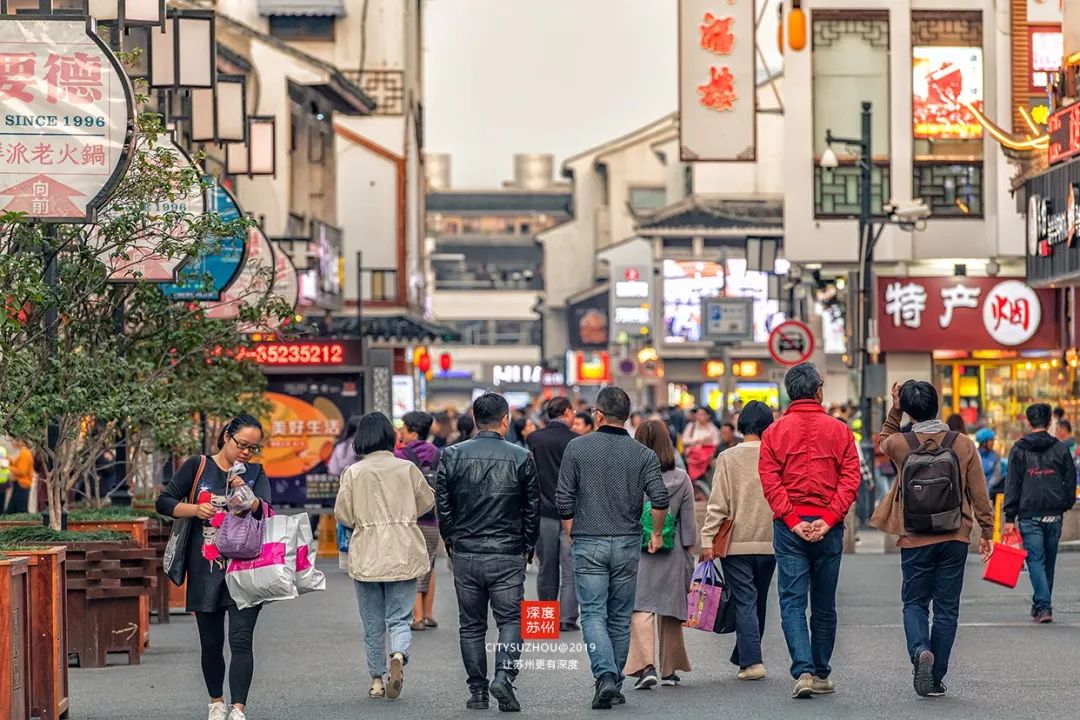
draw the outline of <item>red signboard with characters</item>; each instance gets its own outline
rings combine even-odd
[[[559,622],[559,601],[522,601],[520,607],[520,619],[522,640],[558,640],[560,631]]]
[[[1080,153],[1080,101],[1057,111],[1050,115],[1047,124],[1050,141],[1048,152],[1048,163],[1053,164],[1060,163]]]
[[[878,278],[878,325],[882,351],[930,352],[937,350],[985,350],[989,349],[1052,350],[1060,347],[1060,331],[1055,289],[1031,289],[1022,279],[950,276],[944,277]]]

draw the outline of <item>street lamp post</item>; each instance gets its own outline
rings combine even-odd
[[[867,467],[873,467],[875,455],[871,435],[871,421],[872,399],[868,388],[870,320],[872,313],[872,277],[874,248],[885,223],[874,230],[871,200],[872,166],[872,103],[864,100],[861,104],[861,133],[858,139],[835,137],[830,130],[826,131],[827,149],[820,162],[823,168],[837,167],[838,162],[831,148],[833,142],[857,148],[860,173],[859,252],[860,262],[860,305],[858,355],[860,367],[859,391],[860,395],[860,412],[862,420],[862,451]]]
[[[871,319],[873,312],[873,273],[874,251],[886,224],[894,224],[909,232],[924,229],[930,211],[921,199],[905,203],[901,209],[891,200],[884,206],[885,216],[876,222],[871,203],[872,177],[872,103],[864,100],[861,104],[861,133],[858,139],[834,136],[830,130],[825,131],[827,148],[820,161],[821,168],[834,169],[840,164],[830,145],[836,143],[857,149],[860,174],[859,250],[860,283],[859,340],[858,344],[860,413],[862,420],[861,447],[867,468],[873,468],[875,453],[872,440],[872,399],[869,389]]]

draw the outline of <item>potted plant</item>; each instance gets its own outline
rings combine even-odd
[[[30,605],[28,578],[28,560],[21,557],[0,557],[0,619],[0,657],[5,659],[0,665],[0,716],[14,720],[28,720],[30,716],[30,689],[29,674],[30,648],[29,615]]]
[[[67,654],[75,657],[80,667],[104,667],[109,652],[127,653],[129,664],[139,664],[143,645],[140,629],[140,598],[150,595],[156,583],[156,555],[152,549],[138,547],[130,535],[109,530],[87,532],[57,531],[44,527],[17,527],[0,531],[0,546],[64,546],[66,557],[65,598],[67,613]]]
[[[42,546],[22,547],[11,545],[0,547],[0,553],[10,557],[24,557],[28,562],[29,603],[33,611],[29,615],[30,660],[29,665],[29,680],[31,699],[31,715],[42,720],[57,720],[67,714],[69,705],[66,627],[66,548],[62,546]]]

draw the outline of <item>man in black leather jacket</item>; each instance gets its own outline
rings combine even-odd
[[[1030,580],[1033,588],[1032,617],[1036,623],[1052,623],[1052,595],[1058,546],[1062,530],[1063,513],[1071,509],[1076,501],[1077,473],[1074,460],[1067,446],[1048,432],[1052,411],[1048,404],[1038,403],[1027,408],[1026,413],[1032,432],[1017,442],[1010,453],[1005,490],[1004,516],[1006,533],[1013,531],[1018,525],[1026,551]]]
[[[488,392],[473,403],[473,415],[479,432],[475,438],[444,449],[437,474],[436,499],[440,531],[453,562],[460,621],[459,639],[471,696],[466,706],[470,709],[488,709],[488,692],[497,699],[501,711],[516,711],[521,709],[513,689],[521,647],[520,606],[524,596],[525,568],[531,558],[539,532],[540,495],[536,466],[530,452],[504,439],[509,427],[509,408],[505,398]],[[489,600],[499,632],[494,680],[488,685],[485,643]]]

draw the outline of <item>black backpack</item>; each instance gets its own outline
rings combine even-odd
[[[438,467],[441,456],[441,452],[435,456],[434,462],[429,466],[424,465],[416,453],[411,448],[405,447],[404,450],[410,461],[420,469],[430,487],[434,490],[436,486],[436,480]],[[419,518],[421,520],[431,520],[437,517],[435,509],[433,509]]]
[[[932,447],[925,443],[921,444],[914,433],[904,433],[911,451],[903,464],[899,489],[903,505],[905,532],[920,534],[941,534],[957,532],[960,528],[962,521],[963,486],[959,459],[953,447],[958,433],[950,430],[938,447]]]

